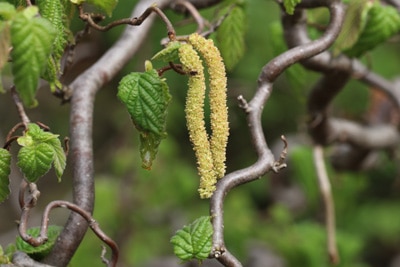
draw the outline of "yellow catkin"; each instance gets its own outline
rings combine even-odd
[[[197,160],[198,171],[200,176],[200,181],[199,192],[201,198],[209,198],[215,190],[216,174],[214,169],[213,160],[204,119],[204,101],[206,89],[203,64],[197,53],[190,44],[182,44],[179,49],[179,57],[183,67],[183,70],[189,75],[188,88],[185,110],[187,123],[190,139],[193,145]]]
[[[215,170],[218,178],[222,178],[225,174],[226,147],[227,145],[229,133],[228,112],[226,101],[227,97],[227,81],[225,67],[219,51],[211,39],[206,39],[202,36],[196,33],[189,36],[189,41],[204,59],[208,70],[210,82],[210,87],[209,96],[211,116],[210,119],[212,133],[210,140],[210,144],[213,160]]]

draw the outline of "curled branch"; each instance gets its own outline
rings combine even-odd
[[[273,83],[282,72],[291,65],[297,62],[311,57],[320,53],[325,50],[334,42],[340,31],[344,16],[344,8],[340,1],[313,1],[329,8],[331,15],[331,20],[325,33],[318,39],[307,44],[296,47],[289,50],[270,61],[267,65],[264,66],[258,80],[258,88],[254,96],[249,103],[243,97],[239,96],[240,106],[247,112],[247,119],[254,147],[257,153],[258,159],[254,164],[244,169],[238,170],[228,174],[217,183],[217,188],[211,199],[210,211],[214,230],[213,237],[213,248],[211,254],[221,262],[226,261],[232,263],[225,266],[242,266],[238,260],[232,255],[228,253],[224,243],[223,230],[223,202],[225,197],[231,189],[238,185],[252,181],[260,177],[272,169],[275,163],[275,159],[267,145],[264,135],[261,122],[261,118],[263,107],[272,92]],[[308,4],[311,1],[303,1]]]

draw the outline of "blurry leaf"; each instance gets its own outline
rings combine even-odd
[[[295,8],[297,4],[301,3],[301,0],[283,0],[283,3],[286,11],[289,15],[293,15]]]
[[[9,176],[11,171],[10,169],[11,159],[11,155],[9,151],[5,149],[1,148],[0,149],[0,203],[7,199],[10,193],[9,182]]]
[[[4,2],[0,2],[0,20],[11,20],[14,15],[15,15],[16,11],[15,7],[9,3]]]
[[[118,0],[88,0],[85,2],[92,4],[97,7],[101,8],[104,12],[105,11],[108,16],[111,16],[113,11],[115,7],[118,2]]]
[[[156,70],[150,70],[143,73],[131,73],[124,77],[120,82],[118,89],[118,97],[125,105],[130,115],[135,126],[140,131],[141,151],[143,165],[146,169],[150,169],[152,162],[157,152],[161,139],[165,138],[166,134],[165,130],[166,124],[167,107],[171,99],[169,92],[168,86],[163,79],[161,79]]]
[[[28,129],[23,136],[18,138],[17,141],[19,145],[23,146],[18,153],[18,162],[17,164],[24,174],[27,180],[31,182],[35,182],[42,176],[48,172],[51,167],[51,164],[54,163],[55,171],[59,181],[66,165],[66,158],[58,136],[50,132],[45,132],[36,124],[32,123],[28,125]]]
[[[213,231],[209,216],[204,216],[197,219],[192,223],[188,225],[183,227],[183,229],[177,231],[175,235],[171,238],[171,242],[174,246],[174,253],[181,259],[185,261],[192,259],[204,260],[208,257],[212,247],[212,237]]]
[[[51,250],[58,236],[63,228],[59,226],[53,225],[49,225],[47,234],[48,238],[47,242],[37,247],[32,246],[24,241],[19,235],[16,239],[16,246],[17,250],[24,252],[35,260],[39,261],[43,259]],[[27,230],[27,234],[31,235],[33,237],[38,237],[40,233],[40,227],[34,227]]]
[[[178,51],[181,44],[177,41],[175,41],[168,43],[168,45],[164,49],[160,51],[152,57],[152,60],[161,60],[165,62],[171,62],[179,58]]]
[[[0,246],[0,265],[5,264],[11,264],[11,260],[6,254],[3,249],[1,245]]]
[[[366,52],[373,49],[378,45],[385,42],[391,37],[398,33],[400,29],[400,15],[398,11],[394,7],[390,6],[383,5],[376,3],[369,9],[367,21],[364,28],[357,41],[354,46],[344,51],[344,53],[351,57],[360,57]]]
[[[35,98],[39,77],[45,69],[47,60],[51,52],[52,46],[55,36],[55,31],[50,22],[44,18],[36,16],[38,14],[38,10],[36,6],[31,6],[16,15],[11,26],[11,37],[13,49],[11,53],[13,61],[12,68],[12,72],[14,76],[14,83],[24,105],[28,107],[33,107],[37,105],[37,101]]]
[[[371,0],[354,0],[349,2],[346,12],[345,19],[343,23],[342,29],[338,37],[335,42],[334,54],[338,54],[342,51],[351,47],[356,43],[361,33],[364,29],[367,21],[369,11],[372,6]]]
[[[5,92],[1,82],[1,72],[4,66],[7,62],[9,58],[10,51],[11,45],[10,32],[10,28],[9,23],[0,21],[0,93],[4,93]],[[1,6],[0,9],[1,11]]]
[[[223,57],[227,70],[232,70],[243,56],[245,49],[245,39],[246,21],[245,14],[243,6],[236,6],[227,9],[229,13],[220,26],[217,31],[217,38],[222,57]]]

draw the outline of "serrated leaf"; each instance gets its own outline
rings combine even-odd
[[[41,16],[49,20],[50,22],[56,30],[56,36],[53,44],[53,48],[51,57],[47,61],[47,65],[43,74],[42,78],[49,82],[50,87],[52,91],[55,91],[56,87],[60,88],[61,84],[58,78],[60,71],[60,64],[61,58],[64,53],[65,47],[67,46],[69,37],[71,33],[69,29],[69,19],[64,9],[64,6],[61,1],[45,0],[41,0],[37,2]]]
[[[294,12],[295,8],[297,4],[301,3],[301,0],[283,0],[283,2],[286,12],[290,15],[292,15]]]
[[[204,216],[197,219],[190,224],[177,231],[175,235],[171,238],[171,242],[174,246],[174,252],[176,256],[185,261],[192,259],[204,260],[208,257],[211,251],[212,247],[212,239],[213,229],[210,220],[210,216]]]
[[[161,139],[165,138],[166,134],[165,130],[166,124],[167,107],[171,99],[169,92],[168,86],[164,80],[160,78],[156,70],[151,69],[143,73],[131,73],[124,77],[120,82],[118,89],[118,97],[125,105],[135,126],[140,131],[140,138],[141,146],[140,151],[142,159],[142,166],[147,169],[151,168],[152,162],[157,152]]]
[[[118,2],[118,0],[88,0],[85,2],[92,4],[97,7],[98,7],[104,11],[105,11],[108,16],[111,16],[113,11],[115,7]]]
[[[57,135],[50,132],[45,131],[36,124],[30,123],[28,125],[28,129],[23,136],[19,137],[17,141],[19,145],[23,146],[19,153],[26,153],[22,155],[31,153],[33,154],[38,153],[39,158],[32,157],[32,162],[23,161],[21,164],[28,164],[28,166],[24,168],[28,169],[29,177],[33,176],[34,178],[30,178],[26,175],[25,171],[23,171],[29,181],[36,180],[45,174],[50,168],[52,162],[59,182],[66,166],[66,156],[63,149],[60,141]],[[51,158],[50,165],[48,165],[48,158],[52,157]],[[29,173],[29,165],[33,168]],[[40,152],[46,153],[41,157]],[[43,152],[41,149],[44,147],[46,150]],[[51,152],[47,151],[51,148]],[[31,174],[32,172],[36,175]],[[44,157],[44,160],[41,158]],[[39,149],[39,151],[35,150]]]
[[[364,29],[367,21],[369,11],[373,4],[368,0],[354,0],[350,1],[346,11],[345,19],[343,23],[342,29],[338,37],[335,42],[334,50],[334,54],[337,55],[342,51],[348,49],[353,46],[357,41],[361,33]]]
[[[356,43],[355,42],[354,46],[344,51],[345,54],[351,57],[360,57],[366,52],[371,50],[380,44],[385,42],[391,37],[398,33],[400,29],[400,15],[395,7],[389,6],[384,6],[376,2],[369,10],[366,24]]]
[[[1,148],[0,149],[0,203],[7,199],[10,193],[9,182],[9,176],[11,171],[10,167],[11,161],[11,155],[9,151],[5,149]]]
[[[228,70],[232,70],[243,56],[245,49],[245,40],[246,20],[244,11],[243,6],[235,6],[230,9],[229,14],[225,19],[220,26],[217,31],[217,39],[219,46],[220,51],[225,63],[225,65]]]
[[[60,233],[61,233],[62,227],[54,225],[50,225],[47,232],[48,240],[43,244],[37,247],[34,247],[27,243],[19,236],[16,239],[16,246],[17,250],[24,252],[35,260],[39,261],[43,259],[50,251],[54,245],[55,242]],[[34,227],[27,230],[28,234],[33,237],[38,237],[40,233],[40,227]]]
[[[39,77],[45,69],[47,60],[50,55],[55,36],[55,31],[50,22],[43,18],[35,16],[38,10],[36,6],[30,6],[23,11],[17,14],[11,25],[11,36],[13,48],[11,54],[13,62],[12,67],[12,72],[14,76],[14,83],[21,99],[25,106],[29,107],[33,107],[37,105],[37,101],[35,98]]]
[[[152,58],[152,60],[160,60],[166,62],[172,62],[175,60],[179,59],[179,52],[180,42],[174,41],[169,43],[168,44],[168,45],[162,50],[155,54]]]

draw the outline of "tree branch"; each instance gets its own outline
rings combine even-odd
[[[258,80],[258,88],[252,100],[248,103],[243,97],[239,96],[239,104],[247,112],[247,119],[254,147],[257,153],[258,159],[254,164],[244,169],[233,172],[220,179],[217,184],[217,188],[211,199],[210,210],[214,231],[213,236],[213,247],[211,255],[218,259],[222,257],[221,263],[228,262],[227,266],[242,266],[240,262],[232,255],[228,253],[224,243],[223,230],[223,202],[225,197],[231,189],[238,185],[252,181],[260,177],[272,169],[275,164],[275,159],[267,145],[264,135],[261,122],[261,118],[263,107],[272,92],[273,83],[282,72],[291,65],[299,61],[313,56],[320,53],[325,50],[333,43],[340,31],[344,16],[344,8],[340,1],[316,1],[328,7],[331,14],[331,21],[326,31],[321,38],[310,43],[293,48],[280,55],[272,60],[263,68]]]
[[[92,130],[94,99],[97,92],[103,85],[111,80],[132,57],[138,49],[147,34],[154,19],[152,15],[139,27],[128,26],[118,41],[91,67],[75,79],[69,86],[72,93],[70,121],[70,128],[71,146],[70,153],[72,157],[74,173],[73,178],[73,202],[87,212],[92,213],[94,204],[94,181],[92,135]],[[89,224],[79,215],[72,212],[51,253],[45,258],[44,262],[53,265],[62,266],[66,266],[74,254],[85,234]],[[140,0],[133,11],[132,16],[142,13],[145,9],[154,4],[155,0]],[[165,7],[170,1],[168,0],[160,0],[155,2],[161,8]]]

